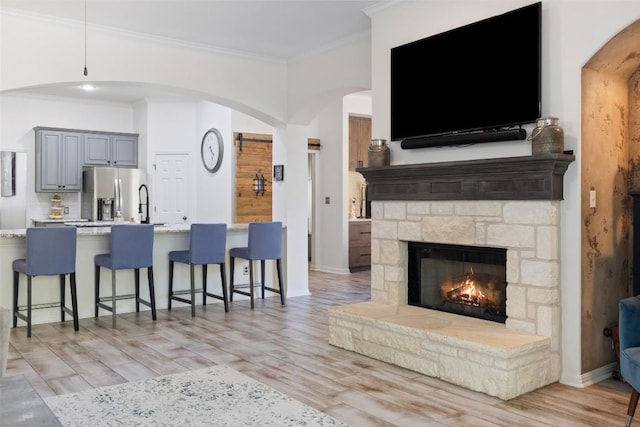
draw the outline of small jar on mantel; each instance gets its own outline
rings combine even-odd
[[[558,124],[558,119],[554,117],[547,117],[537,119],[537,125],[533,130],[531,135],[528,139],[532,141],[532,155],[540,154],[562,153],[564,149],[564,131]]]
[[[390,150],[387,144],[387,140],[383,139],[372,139],[371,143],[368,150],[368,167],[390,166]]]

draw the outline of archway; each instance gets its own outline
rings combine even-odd
[[[585,65],[582,70],[581,212],[582,226],[581,235],[582,307],[581,336],[582,372],[588,372],[613,362],[615,358],[609,338],[604,336],[603,329],[617,324],[619,300],[631,294],[631,272],[632,266],[631,241],[631,215],[629,191],[640,190],[640,19],[610,39]],[[591,202],[589,197],[595,193],[595,203]]]

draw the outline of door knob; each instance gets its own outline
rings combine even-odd
[[[188,217],[184,216],[182,217],[183,221],[186,221],[188,219],[186,218]]]

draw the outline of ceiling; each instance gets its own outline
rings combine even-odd
[[[278,61],[286,61],[312,54],[368,32],[370,28],[370,20],[363,10],[392,0],[86,0],[86,16],[88,27],[105,27],[180,41]],[[59,19],[85,22],[85,0],[0,0],[1,8],[7,10]],[[54,95],[97,98],[113,101],[133,102],[143,97],[168,95],[173,96],[180,95],[149,87],[111,85],[102,87],[89,95],[80,91],[75,87],[51,87],[30,91]]]

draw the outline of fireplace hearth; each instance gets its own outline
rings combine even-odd
[[[499,248],[480,247],[419,242],[408,242],[408,304],[502,323],[506,322],[506,250]]]

